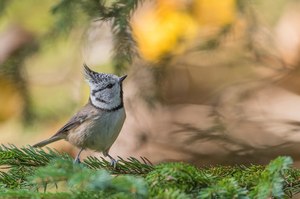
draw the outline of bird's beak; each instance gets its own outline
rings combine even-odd
[[[119,82],[122,83],[125,78],[126,80],[127,75],[125,75],[119,78]]]

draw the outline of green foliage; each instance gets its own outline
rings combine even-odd
[[[21,198],[54,198],[58,199],[73,198],[80,198],[75,194],[73,195],[69,193],[47,193],[33,192],[28,190],[22,189],[18,190],[2,189],[0,187],[0,198],[12,199]]]
[[[283,185],[285,180],[284,176],[286,172],[286,171],[291,165],[293,161],[290,157],[279,157],[271,162],[261,174],[257,185],[250,194],[253,198],[268,198],[273,196],[274,197],[282,198],[284,195]]]
[[[130,158],[126,160],[120,158],[116,168],[112,167],[109,162],[104,159],[98,159],[94,157],[89,157],[81,164],[74,164],[72,158],[66,154],[61,154],[54,150],[48,148],[47,151],[30,147],[26,147],[18,148],[12,145],[8,146],[1,145],[0,150],[0,198],[96,198],[168,198],[172,199],[205,198],[234,198],[241,199],[256,198],[260,199],[269,198],[290,198],[300,191],[300,170],[291,168],[292,161],[290,157],[279,157],[266,166],[267,167],[252,165],[248,167],[244,166],[221,166],[205,168],[197,168],[191,165],[184,163],[165,163],[154,166],[145,157],[140,161],[134,158]]]
[[[168,188],[167,189],[163,189],[157,190],[159,191],[155,194],[157,195],[152,195],[151,198],[160,199],[190,199],[191,197],[189,195],[182,191],[178,189]]]
[[[20,149],[13,145],[6,146],[1,144],[0,149],[0,165],[8,165],[9,168],[18,167],[22,165],[23,166],[32,166],[37,167],[46,165],[51,159],[59,157],[63,159],[70,159],[70,157],[66,154],[62,154],[53,149],[47,148],[47,152],[42,149],[38,148],[28,147],[24,147],[20,148]]]
[[[118,167],[116,168],[112,167],[110,162],[102,158],[101,160],[95,157],[88,157],[84,162],[89,168],[94,169],[104,169],[108,170],[113,174],[120,174],[120,173],[124,174],[143,175],[148,173],[153,170],[153,167],[150,161],[146,158],[141,157],[142,160],[144,164],[140,164],[140,161],[135,158],[132,157],[128,159],[130,161],[127,161],[119,157],[118,163]]]
[[[151,172],[146,176],[146,180],[151,188],[150,193],[153,196],[155,196],[163,190],[167,189],[178,190],[184,193],[189,193],[194,190],[201,187],[205,187],[211,184],[213,177],[208,174],[203,173],[193,166],[187,164],[181,163],[167,163],[159,165]],[[174,191],[170,191],[173,193],[174,195]]]
[[[60,182],[67,182],[67,190],[74,192],[99,192],[103,195],[112,196],[116,194],[118,195],[121,194],[129,198],[143,198],[147,196],[147,189],[146,184],[142,178],[128,175],[122,175],[114,177],[107,171],[103,169],[97,170],[92,170],[88,168],[83,164],[75,164],[70,160],[59,159],[55,159],[45,167],[40,168],[36,170],[32,176],[28,177],[28,181],[34,186],[38,189],[42,186],[45,191],[48,184],[57,184]]]
[[[247,189],[240,187],[237,181],[233,178],[224,178],[217,182],[216,183],[216,184],[204,189],[199,192],[199,198],[234,198],[243,199],[247,199],[250,197],[246,194],[248,193]]]
[[[26,148],[24,147],[19,149],[13,145],[7,146],[0,146],[0,186],[7,188],[28,188],[29,186],[28,182],[26,181],[26,177],[32,174],[35,169],[42,166],[45,166],[51,159],[59,157],[63,159],[71,159],[67,154],[61,154],[54,150],[47,148],[47,152],[43,150],[30,147]],[[5,172],[1,171],[4,167],[7,171]]]

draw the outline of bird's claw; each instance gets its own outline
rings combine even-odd
[[[119,160],[116,160],[112,158],[110,161],[111,167],[112,165],[115,169],[118,161]]]
[[[81,163],[80,158],[76,158],[73,162],[75,164],[80,164]]]

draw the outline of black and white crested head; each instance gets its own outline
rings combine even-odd
[[[126,76],[121,77],[111,74],[100,73],[93,71],[85,64],[84,65],[84,73],[86,81],[89,83],[90,89],[90,101],[92,105],[96,107],[104,110],[111,111],[116,110],[123,107],[123,98],[122,83]]]

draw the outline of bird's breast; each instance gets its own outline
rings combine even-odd
[[[97,116],[91,121],[91,125],[90,126],[86,131],[87,136],[85,141],[86,147],[97,151],[105,151],[109,149],[114,142],[118,136],[120,132],[126,117],[125,113],[124,108],[123,108],[116,111],[103,113],[97,117]]]

